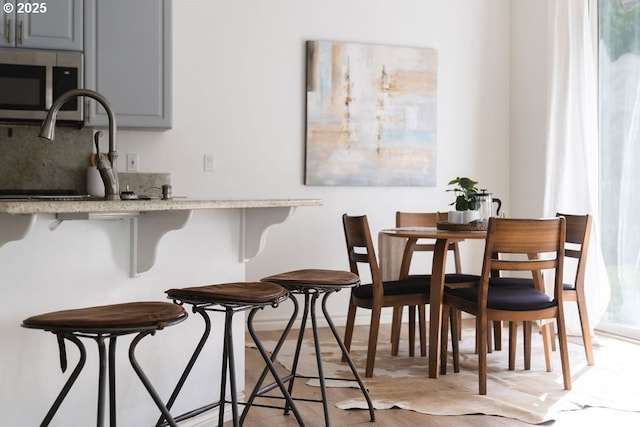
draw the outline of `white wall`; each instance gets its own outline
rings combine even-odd
[[[308,197],[324,199],[323,208],[300,208],[286,224],[271,229],[265,251],[247,264],[247,278],[253,280],[280,271],[309,267],[347,269],[341,221],[342,213],[368,214],[374,236],[381,228],[393,226],[395,210],[447,210],[452,195],[445,192],[447,181],[457,176],[472,176],[502,199],[509,212],[510,109],[510,2],[506,0],[465,0],[452,2],[440,0],[326,0],[320,1],[274,0],[230,1],[182,0],[174,3],[174,129],[163,133],[121,132],[119,139],[120,152],[139,152],[142,171],[171,172],[176,195],[227,197]],[[304,41],[317,39],[436,48],[438,52],[438,164],[437,187],[311,187],[303,185],[305,141]],[[206,151],[216,154],[217,166],[215,173],[202,172],[202,156]],[[347,292],[342,293],[332,308],[336,316],[345,316]],[[466,263],[469,269],[479,268],[471,258]]]
[[[536,0],[516,0],[511,2],[511,38],[510,61],[511,66],[510,151],[509,161],[510,169],[509,177],[511,182],[510,195],[511,206],[509,214],[516,217],[535,217],[543,215],[546,150],[546,132],[548,117],[548,54],[548,2]]]

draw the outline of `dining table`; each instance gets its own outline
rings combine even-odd
[[[486,239],[486,230],[478,229],[474,227],[457,227],[450,229],[442,229],[438,227],[422,227],[413,226],[385,229],[379,231],[379,251],[383,280],[393,280],[409,276],[410,259],[404,259],[404,247],[409,243],[422,239],[430,239],[435,240],[435,249],[433,254],[429,302],[430,306],[429,313],[428,362],[429,378],[438,378],[440,371],[440,355],[442,320],[442,305],[445,281],[447,251],[450,243],[471,239]]]

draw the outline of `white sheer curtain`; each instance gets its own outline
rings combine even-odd
[[[588,213],[593,214],[593,227],[585,281],[589,317],[592,329],[604,314],[609,298],[609,285],[599,242],[598,213],[598,130],[597,65],[595,58],[589,6],[589,0],[549,0],[549,8],[552,19],[550,29],[550,69],[551,73],[547,140],[545,196],[544,214],[551,217],[557,212],[581,214]],[[565,304],[569,333],[579,333],[579,322],[574,304]]]
[[[601,195],[600,203],[603,227],[608,227],[603,236],[603,249],[612,284],[611,302],[602,326],[605,330],[640,340],[640,318],[637,313],[640,308],[640,224],[637,213],[640,208],[638,163],[640,159],[640,72],[640,52],[637,45],[640,40],[640,11],[637,3],[608,0],[601,3],[599,22],[600,28],[599,67],[601,142],[600,159],[601,171],[600,175]]]

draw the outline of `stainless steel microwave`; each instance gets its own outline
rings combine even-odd
[[[82,88],[84,80],[83,71],[83,54],[78,52],[45,51],[21,49],[0,49],[0,121],[26,121],[43,120],[46,116],[47,111],[58,96],[72,89]],[[80,98],[73,98],[63,105],[57,116],[59,120],[82,122],[84,118],[83,111],[83,104]]]

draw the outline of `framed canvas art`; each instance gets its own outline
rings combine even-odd
[[[436,153],[437,53],[434,49],[323,41],[308,41],[306,47],[307,52],[306,97],[306,155],[305,184],[328,186],[435,186],[436,174]]]

